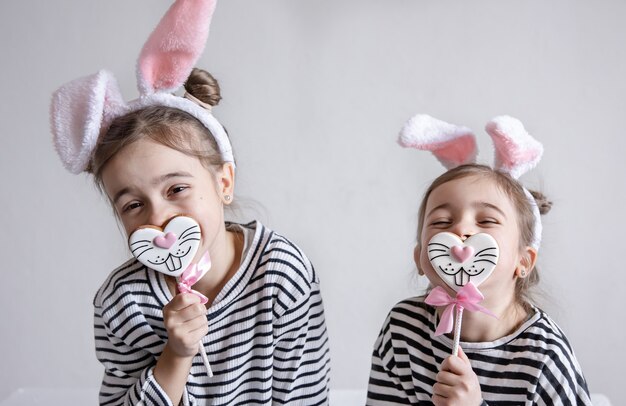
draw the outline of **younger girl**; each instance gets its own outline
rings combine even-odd
[[[458,356],[450,356],[453,342],[450,336],[435,334],[444,308],[430,306],[424,296],[403,300],[392,309],[383,326],[374,347],[367,405],[423,404],[476,406],[502,404],[520,405],[591,404],[585,380],[568,340],[553,320],[529,300],[528,289],[539,281],[535,266],[541,230],[538,212],[546,213],[551,205],[542,203],[543,196],[533,192],[534,199],[515,178],[536,164],[542,153],[541,145],[529,136],[518,121],[509,117],[495,118],[487,127],[496,147],[496,169],[472,163],[476,154],[474,137],[468,129],[458,127],[424,116],[416,116],[408,122],[401,135],[400,144],[430,150],[450,169],[435,180],[427,190],[419,209],[418,236],[414,256],[419,273],[427,277],[432,287],[443,287],[452,298],[455,294],[435,271],[429,259],[427,245],[434,235],[443,232],[453,233],[463,241],[478,233],[487,233],[496,240],[500,251],[496,267],[491,275],[478,287],[485,299],[479,304],[494,313],[496,318],[482,312],[465,311],[462,318],[461,341]]]
[[[184,82],[204,43],[214,1],[176,1],[145,46],[138,65],[141,97],[128,104],[124,103],[111,75],[104,72],[66,84],[54,95],[52,117],[56,146],[67,168],[74,172],[89,171],[109,198],[127,234],[144,225],[160,226],[181,213],[199,222],[202,236],[195,263],[208,253],[212,264],[209,271],[192,288],[209,299],[205,306],[195,293],[178,293],[175,280],[132,259],[113,270],[94,298],[96,355],[105,368],[99,399],[102,405],[308,404],[327,404],[329,373],[329,349],[318,277],[308,259],[296,245],[257,222],[239,224],[224,222],[224,207],[233,202],[235,169],[230,142],[223,128],[210,112],[220,99],[218,83],[206,71],[194,70],[185,84],[185,98],[168,93]],[[198,342],[205,348],[214,376],[209,376],[198,353]]]

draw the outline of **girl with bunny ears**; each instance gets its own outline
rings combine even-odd
[[[528,134],[518,120],[505,116],[495,118],[485,127],[495,144],[496,160],[494,168],[474,163],[477,153],[475,137],[469,129],[449,124],[424,115],[417,115],[406,122],[398,140],[402,146],[431,151],[448,170],[431,184],[424,196],[419,211],[417,242],[414,255],[419,273],[427,277],[432,288],[428,296],[404,300],[393,308],[385,321],[374,347],[367,405],[425,404],[470,406],[504,404],[527,405],[545,405],[566,404],[591,405],[586,382],[567,338],[551,318],[532,303],[527,294],[530,287],[539,281],[535,265],[541,238],[541,215],[551,208],[542,195],[527,190],[516,179],[537,164],[543,152],[542,146]],[[450,355],[456,343],[452,338],[452,315],[455,311],[460,345],[457,355]]]
[[[165,230],[182,215],[194,219],[199,227],[198,250],[189,269],[203,271],[183,282],[133,258],[114,270],[100,288],[94,299],[96,355],[105,368],[99,399],[102,405],[315,404],[328,404],[329,347],[318,277],[309,260],[295,244],[257,222],[239,224],[224,222],[224,207],[233,203],[235,164],[229,137],[210,110],[220,99],[218,83],[206,72],[192,68],[203,50],[215,4],[214,0],[176,0],[142,49],[137,68],[140,97],[126,104],[111,74],[105,71],[63,85],[53,96],[51,112],[54,143],[63,163],[72,173],[90,172],[110,200],[131,241],[135,229],[154,228],[164,231],[148,243],[167,250],[191,228],[178,235]],[[167,269],[182,266],[179,257],[168,255]],[[171,93],[184,84],[187,94],[182,98]]]

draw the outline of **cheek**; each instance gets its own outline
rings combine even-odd
[[[140,225],[139,224],[135,224],[132,222],[126,219],[127,220],[123,219],[122,218],[115,208],[115,215],[117,220],[123,227],[125,231],[127,239]]]
[[[433,268],[429,260],[425,249],[421,249],[420,251],[419,258],[419,264],[422,270],[426,271]]]
[[[436,283],[439,278],[430,261],[426,250],[422,249],[419,256],[419,266],[431,283]]]
[[[499,255],[497,266],[495,270],[500,274],[505,274],[514,273],[517,265],[518,258],[519,258],[517,249],[511,250],[511,247],[501,247],[500,250],[500,257]]]

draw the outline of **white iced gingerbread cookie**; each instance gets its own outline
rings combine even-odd
[[[200,245],[201,237],[200,225],[193,219],[185,216],[176,216],[169,220],[162,228],[157,226],[143,226],[134,231],[129,237],[129,247],[134,256],[143,264],[159,272],[176,277],[180,276],[192,262]]]
[[[443,232],[434,235],[428,244],[428,257],[434,269],[449,287],[457,291],[470,282],[477,286],[490,276],[496,266],[499,254],[499,248],[494,238],[485,233],[480,233],[470,236],[464,242],[455,233]]]

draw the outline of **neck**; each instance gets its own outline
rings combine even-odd
[[[461,332],[461,341],[470,342],[491,342],[510,334],[520,327],[523,322],[527,319],[528,313],[522,304],[518,303],[512,295],[508,300],[500,300],[495,303],[485,300],[481,304],[496,315],[497,319],[487,314],[478,311],[474,312],[466,310],[463,313]],[[439,312],[444,310],[440,307]]]
[[[243,236],[239,233],[226,231],[221,246],[216,247],[210,251],[212,259],[212,266],[210,271],[199,281],[193,287],[205,295],[210,299],[206,306],[210,306],[226,284],[238,270],[241,261],[241,257],[243,249]]]
[[[209,248],[209,254],[211,258],[211,269],[198,281],[194,284],[192,288],[208,297],[209,301],[205,306],[210,307],[218,295],[226,284],[238,270],[241,261],[241,257],[243,249],[243,236],[239,233],[227,231],[224,228],[224,232],[216,238]],[[173,277],[169,284],[173,295],[177,293],[175,283]]]

